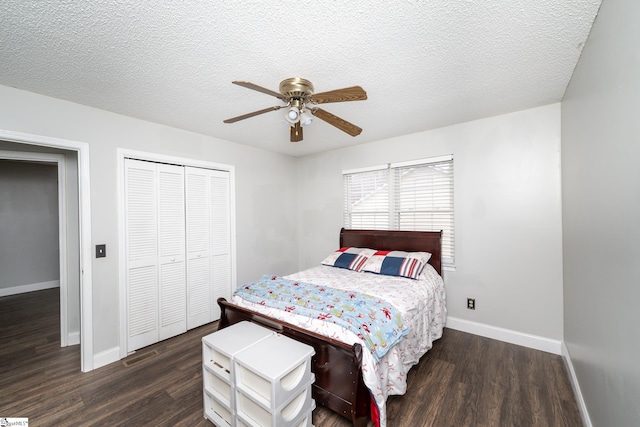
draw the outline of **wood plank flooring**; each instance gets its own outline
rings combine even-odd
[[[88,373],[80,373],[79,345],[60,349],[58,289],[54,289],[0,298],[0,417],[28,417],[30,427],[49,426],[212,426],[203,416],[201,358],[201,337],[217,330],[214,323],[143,349],[123,360]],[[561,357],[452,330],[446,329],[444,335],[409,373],[407,395],[391,396],[388,402],[388,427],[444,426],[582,426],[577,406]],[[323,408],[314,410],[313,422],[316,427],[350,426],[347,420]]]

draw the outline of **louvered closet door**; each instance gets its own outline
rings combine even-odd
[[[125,159],[125,211],[127,279],[127,311],[128,351],[132,351],[158,341],[158,282],[157,195],[156,165],[152,163]]]
[[[125,159],[126,261],[128,351],[132,351],[220,318],[219,309],[215,301],[218,297],[231,298],[230,178],[227,172]]]
[[[210,256],[211,264],[211,283],[210,294],[212,303],[211,308],[212,320],[220,319],[220,309],[216,302],[217,298],[222,297],[230,300],[232,288],[231,271],[231,245],[230,222],[230,180],[228,172],[216,171],[210,171],[209,177],[210,197],[210,238],[211,252]]]
[[[205,169],[185,167],[186,178],[186,207],[187,229],[187,327],[191,329],[212,321],[211,312],[210,283],[211,279],[210,264],[210,222],[209,171]]]
[[[219,319],[220,311],[216,301],[218,297],[231,298],[232,282],[231,284],[230,183],[229,172],[186,167],[187,220],[187,316],[189,329]]]
[[[126,262],[128,351],[135,350],[186,331],[185,224],[184,169],[180,166],[167,165],[129,159],[125,159],[125,170]]]
[[[158,221],[159,251],[159,339],[162,340],[187,331],[186,314],[185,241],[185,197],[184,168],[180,166],[157,164],[158,180]]]

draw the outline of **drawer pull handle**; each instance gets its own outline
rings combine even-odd
[[[229,370],[225,368],[217,362],[213,362],[214,366],[216,366],[228,373],[230,374],[230,371]]]

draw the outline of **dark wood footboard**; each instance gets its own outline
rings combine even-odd
[[[312,359],[312,370],[315,375],[315,382],[313,386],[313,396],[316,402],[349,419],[357,426],[366,426],[370,415],[370,394],[362,379],[361,367],[362,359],[362,346],[357,343],[351,346],[343,343],[300,328],[294,325],[274,319],[232,304],[223,298],[217,300],[221,310],[221,316],[218,328],[221,329],[233,324],[243,321],[250,321],[274,330],[283,335],[312,346],[315,350],[315,354]]]

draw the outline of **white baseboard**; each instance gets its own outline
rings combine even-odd
[[[30,284],[21,285],[17,286],[4,288],[0,288],[0,297],[19,294],[47,289],[60,287],[60,280],[54,280],[52,281],[42,282]]]
[[[577,378],[568,349],[563,341],[562,346],[562,354],[564,358],[567,368],[569,372],[569,377],[576,399],[582,420],[585,427],[592,427],[592,423],[591,423],[587,408]]]
[[[457,330],[493,339],[527,347],[559,355],[562,355],[562,342],[560,341],[516,331],[488,325],[448,316],[446,324],[446,327]]]
[[[93,369],[97,369],[104,366],[117,361],[120,360],[120,350],[118,346],[114,348],[110,349],[94,355],[93,360]]]
[[[69,346],[76,345],[80,344],[80,333],[81,332],[78,331],[74,332],[69,332],[67,336],[67,345]]]

